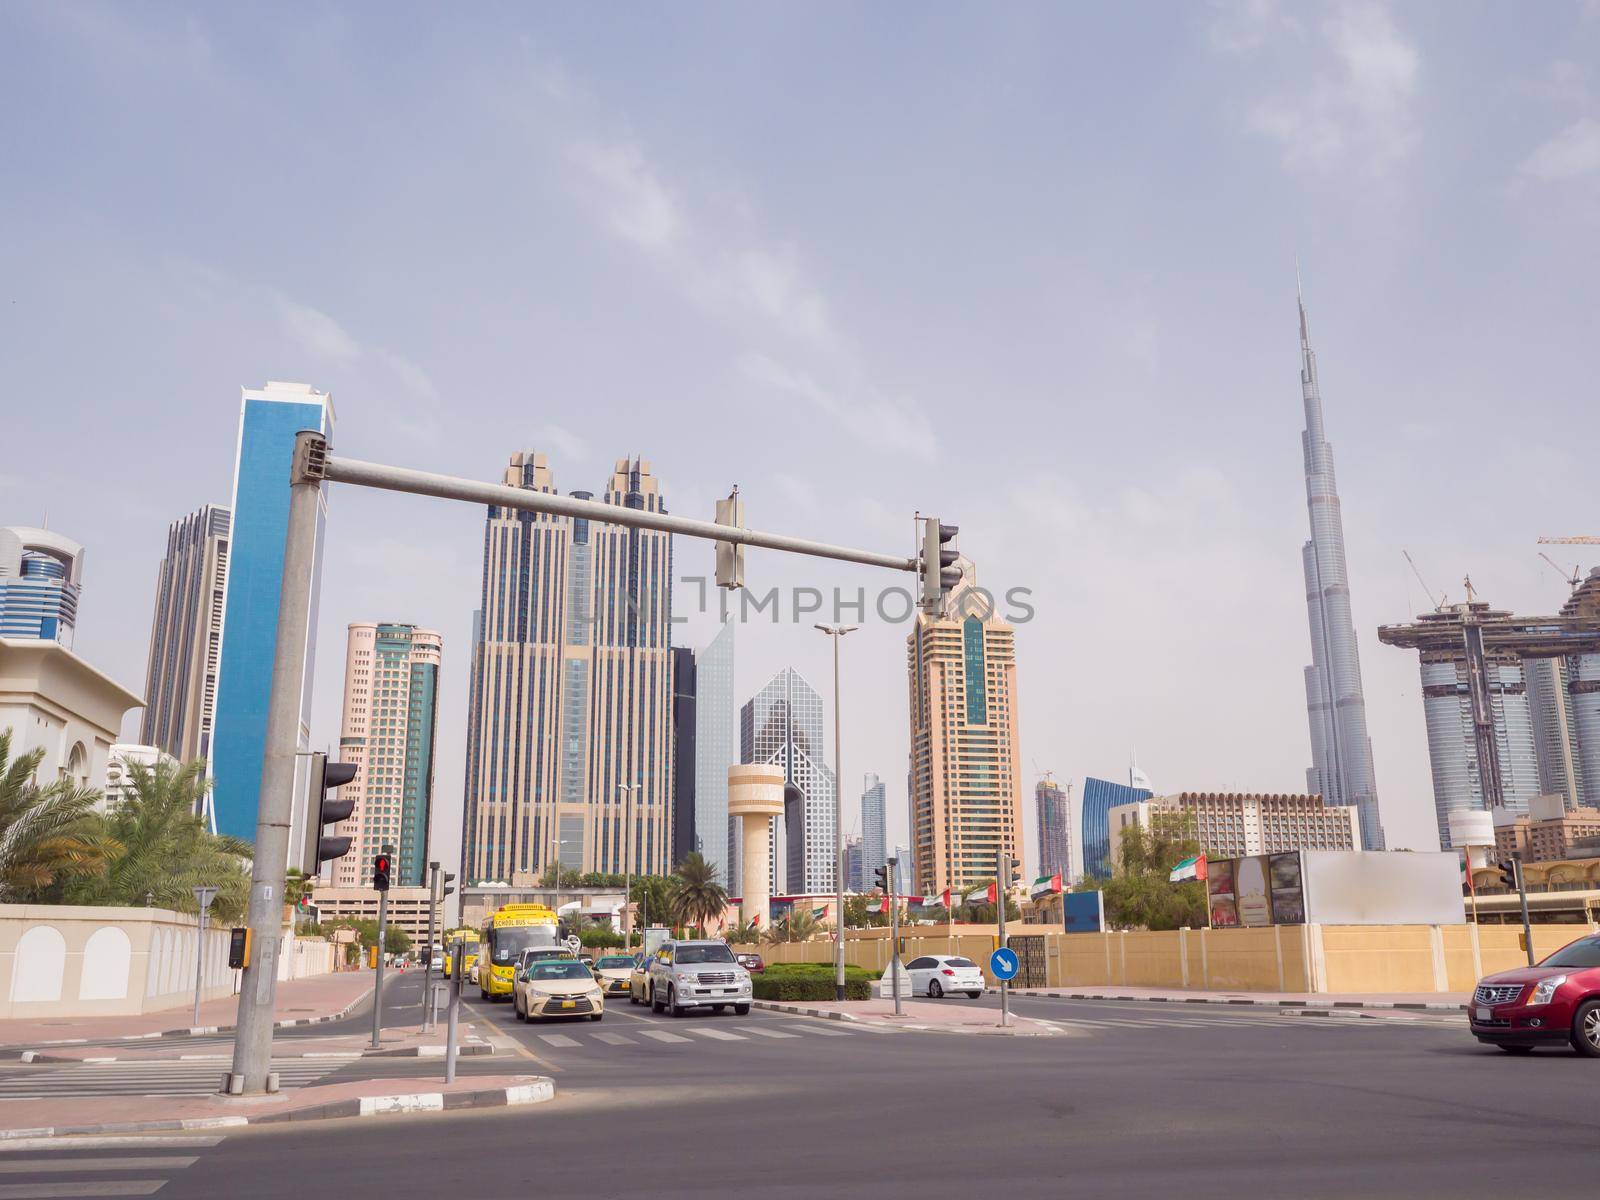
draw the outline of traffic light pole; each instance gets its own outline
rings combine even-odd
[[[435,1015],[432,982],[432,969],[436,914],[439,906],[438,891],[441,863],[433,860],[429,865],[429,911],[427,940],[424,950],[425,968],[423,1010],[423,1030],[432,1031]]]
[[[1515,857],[1513,861],[1520,901],[1526,955],[1530,966],[1535,965],[1535,955],[1531,935],[1531,923],[1528,902],[1525,875],[1520,857]]]
[[[898,857],[892,857],[887,860],[886,891],[888,896],[891,919],[891,962],[890,966],[891,988],[894,1000],[894,1014],[898,1017],[902,1015],[902,1005],[900,992],[900,976],[897,885],[898,877]]]
[[[254,953],[242,974],[232,1066],[222,1088],[230,1096],[276,1091],[276,1077],[270,1071],[278,959],[281,945],[284,887],[293,812],[300,708],[315,556],[320,465],[311,459],[325,453],[327,443],[320,435],[304,431],[296,436],[280,592],[272,684],[269,700],[247,921]]]
[[[385,888],[379,892],[379,901],[377,921],[376,952],[373,1022],[371,1045],[372,1050],[380,1048],[380,1034],[382,1025],[384,962],[387,924],[388,892]]]

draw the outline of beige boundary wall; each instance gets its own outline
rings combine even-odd
[[[51,905],[0,905],[0,1018],[24,1018],[138,1014],[182,1007],[193,1002],[196,972],[197,917],[154,908]],[[279,960],[279,980],[327,973],[334,968],[334,945],[320,939],[288,939]],[[203,999],[223,998],[235,992],[237,972],[226,967],[229,931],[211,926],[207,929]]]
[[[1044,935],[1049,987],[1139,987],[1256,992],[1375,993],[1469,992],[1482,975],[1527,964],[1519,927],[1502,925],[1390,926],[1299,926],[1064,934],[1054,926],[1008,925],[1008,936]],[[927,954],[961,954],[985,967],[996,940],[994,925],[916,926],[905,936],[906,959]],[[874,969],[888,966],[888,930],[850,931],[846,941],[846,962]],[[745,946],[771,962],[832,962],[832,941]],[[1571,924],[1533,925],[1534,956],[1541,958],[1596,927]]]

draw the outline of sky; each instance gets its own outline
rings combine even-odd
[[[1133,754],[1159,790],[1304,791],[1309,752],[1302,671],[1310,656],[1299,548],[1306,537],[1295,281],[1299,261],[1340,483],[1379,795],[1391,847],[1435,848],[1437,840],[1415,655],[1378,645],[1375,632],[1472,585],[1496,606],[1554,610],[1567,586],[1537,555],[1538,536],[1600,532],[1593,473],[1599,426],[1592,373],[1600,217],[1600,3],[1012,4],[476,6],[18,3],[0,6],[0,525],[43,521],[88,547],[76,650],[123,683],[142,688],[156,573],[170,521],[229,494],[241,387],[300,380],[334,395],[337,454],[495,481],[517,448],[548,453],[558,487],[600,490],[616,457],[649,458],[674,513],[702,518],[737,483],[751,527],[909,555],[916,512],[951,522],[988,588],[1030,588],[1033,617],[1016,632],[1028,866],[1035,864],[1033,779],[1125,778]],[[359,619],[416,622],[445,636],[434,838],[447,862],[459,841],[470,619],[481,587],[481,510],[342,487],[330,495],[312,738],[337,740],[345,624]],[[886,778],[891,842],[905,839],[906,630],[870,615],[841,649],[847,829],[858,829],[860,775]],[[832,658],[809,613],[739,631],[740,696],[790,663],[828,696]],[[751,588],[903,586],[882,571],[750,551]],[[704,646],[716,621],[682,582],[676,642]],[[679,578],[711,574],[710,546],[677,539]]]

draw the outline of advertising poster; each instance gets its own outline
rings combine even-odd
[[[1272,911],[1269,896],[1266,856],[1253,856],[1236,861],[1234,870],[1235,880],[1235,898],[1238,914],[1239,924],[1246,927],[1263,927],[1272,924]]]
[[[1272,906],[1272,921],[1276,924],[1305,924],[1305,909],[1303,896],[1302,869],[1298,852],[1288,852],[1269,856],[1269,870]]]
[[[1234,927],[1240,924],[1234,893],[1235,863],[1231,860],[1218,860],[1208,863],[1208,885],[1211,925],[1216,928]]]
[[[1064,923],[1066,932],[1098,932],[1105,929],[1102,891],[1067,893],[1063,895],[1064,907]]]

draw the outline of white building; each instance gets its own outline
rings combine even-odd
[[[0,729],[10,728],[12,759],[42,747],[44,753],[34,778],[43,785],[64,777],[81,787],[104,788],[110,753],[127,710],[143,706],[141,697],[106,676],[56,640],[0,638]]]
[[[1111,863],[1120,862],[1120,842],[1124,831],[1135,824],[1148,827],[1154,814],[1181,814],[1206,853],[1219,859],[1293,850],[1361,850],[1359,811],[1355,805],[1327,805],[1321,796],[1296,794],[1182,793],[1113,806],[1109,813]]]
[[[177,761],[158,747],[134,743],[115,743],[109,749],[106,780],[103,800],[99,806],[102,811],[112,811],[121,805],[130,781],[131,767],[137,765],[152,768],[163,762],[175,765]]]

